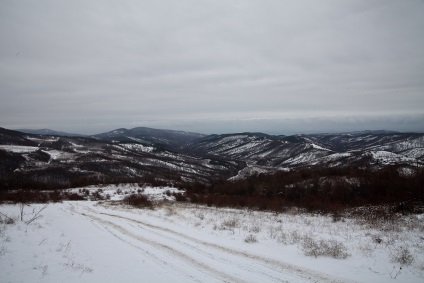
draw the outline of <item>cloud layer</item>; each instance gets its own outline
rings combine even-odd
[[[317,1],[251,0],[227,1],[221,0],[143,1],[82,0],[74,1],[16,1],[0,1],[0,119],[2,126],[10,128],[49,128],[85,133],[94,133],[121,127],[144,126],[181,129],[203,132],[265,131],[274,133],[331,131],[379,128],[424,131],[424,35],[424,2],[388,0]]]

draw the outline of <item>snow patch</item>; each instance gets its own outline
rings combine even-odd
[[[39,149],[38,147],[28,146],[9,145],[8,145],[0,145],[0,149],[2,149],[6,151],[17,153],[29,153],[37,151]]]
[[[150,153],[151,152],[154,150],[154,147],[141,145],[142,144],[127,144],[122,143],[120,146],[129,150],[144,152]]]
[[[311,143],[311,146],[315,149],[327,151],[332,151],[329,149],[325,148],[313,143]]]

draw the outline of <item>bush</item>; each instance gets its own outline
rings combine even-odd
[[[16,220],[2,213],[0,213],[0,224],[6,224],[10,225],[11,224],[15,224],[15,222]],[[5,218],[4,220],[2,217],[2,216]],[[1,233],[1,229],[0,231]]]
[[[172,195],[174,196],[176,201],[180,202],[184,202],[187,201],[187,197],[184,194],[180,193],[173,193]]]
[[[80,195],[76,193],[66,193],[64,194],[64,198],[63,200],[77,201],[81,200],[85,200],[86,198],[81,195]]]
[[[0,203],[8,202],[13,203],[39,203],[60,202],[64,200],[70,200],[75,201],[82,200],[86,200],[85,197],[77,193],[72,193],[64,191],[58,190],[51,191],[29,190],[18,190],[14,191],[10,191],[0,192]]]
[[[104,200],[104,198],[101,193],[103,191],[99,189],[100,190],[95,191],[97,192],[92,193],[92,197],[91,195],[90,200],[94,201],[99,200]]]
[[[231,219],[227,219],[222,222],[221,226],[223,230],[227,229],[232,230],[238,226],[238,219],[234,218],[229,218]]]
[[[123,202],[128,205],[139,208],[145,208],[145,207],[149,208],[153,208],[153,204],[146,196],[139,194],[131,194],[124,197]]]
[[[257,239],[255,235],[251,234],[249,234],[245,239],[244,241],[247,243],[253,243],[257,242]]]
[[[411,265],[414,260],[414,258],[407,247],[400,247],[392,254],[391,259],[393,262],[398,263],[402,265]]]
[[[346,259],[349,255],[346,246],[342,243],[338,241],[334,240],[323,240],[317,241],[309,236],[305,236],[302,242],[302,249],[307,256],[312,256],[316,257],[321,256],[327,256],[338,259]]]
[[[424,202],[424,196],[422,192],[422,185],[424,178],[424,169],[417,170],[415,174],[406,177],[398,174],[398,166],[389,166],[376,170],[366,170],[356,167],[335,168],[315,167],[301,168],[287,172],[281,171],[271,174],[259,174],[250,176],[246,178],[233,181],[227,180],[217,180],[207,184],[185,184],[186,195],[192,203],[202,203],[209,206],[222,207],[232,207],[236,208],[245,207],[252,209],[281,212],[291,207],[305,208],[308,212],[329,213],[334,215],[334,221],[339,221],[341,215],[346,209],[367,206],[378,206],[389,205],[393,208],[389,211],[383,211],[379,217],[390,217],[397,213],[406,214],[421,213]]]

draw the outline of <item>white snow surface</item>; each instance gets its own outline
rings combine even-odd
[[[52,150],[44,151],[44,150],[42,151],[50,155],[51,159],[57,160],[60,159],[64,159],[68,158],[73,155],[71,154],[63,151],[57,150]]]
[[[37,151],[39,149],[38,147],[28,146],[10,145],[0,145],[0,149],[2,149],[6,151],[17,153],[29,153]]]
[[[26,136],[25,138],[29,140],[35,141],[38,142],[57,142],[59,139],[59,137],[52,137],[46,136],[36,137]]]
[[[406,157],[392,152],[384,151],[370,151],[371,155],[374,160],[380,162],[380,163],[385,165],[392,164],[396,164],[402,162],[408,162],[412,164],[413,164],[417,161],[415,159]]]
[[[153,147],[141,145],[142,144],[127,144],[121,143],[119,146],[123,147],[130,150],[136,151],[147,152],[149,153],[153,151],[154,149]]]
[[[82,201],[50,204],[40,213],[43,217],[29,224],[16,220],[15,224],[5,224],[3,214],[0,226],[0,282],[202,282],[424,282],[424,269],[423,216],[405,216],[397,229],[388,229],[383,222],[379,227],[367,227],[352,219],[334,222],[331,217],[291,212],[280,214],[243,210],[211,208],[167,201],[156,204],[154,209],[135,209],[107,202]],[[339,241],[345,246],[349,255],[346,259],[305,256],[303,250],[306,239]],[[412,264],[402,265],[392,260],[403,249],[407,249],[413,257]],[[0,208],[1,213],[16,219],[19,214],[19,206],[2,204]],[[43,205],[31,205],[24,208],[24,220],[29,220]],[[144,188],[147,195],[153,193]]]
[[[316,149],[327,151],[332,151],[328,149],[320,146],[316,144],[312,143],[311,142],[311,146]]]

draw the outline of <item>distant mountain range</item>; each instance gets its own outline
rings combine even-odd
[[[170,149],[177,149],[186,146],[192,142],[206,136],[202,134],[180,131],[166,130],[162,130],[143,127],[136,127],[138,128],[128,129],[123,128],[100,134],[92,136],[92,137],[107,141],[132,142],[137,142],[145,144],[157,146],[161,146]]]
[[[64,186],[79,185],[83,183],[108,182],[148,180],[152,181],[193,182],[206,182],[222,178],[242,178],[251,174],[315,166],[333,167],[380,168],[386,166],[397,166],[406,172],[424,164],[424,134],[381,131],[372,131],[332,134],[324,134],[277,136],[260,133],[240,133],[220,135],[205,135],[180,131],[162,130],[141,127],[132,129],[120,129],[92,136],[81,136],[48,130],[36,130],[31,133],[26,133],[0,128],[0,173],[1,183],[13,187],[20,180],[29,180],[37,184],[58,184]]]
[[[69,133],[58,131],[47,129],[17,129],[14,131],[18,131],[24,133],[40,135],[46,135],[63,136],[76,137],[81,136],[85,136],[80,134]]]

